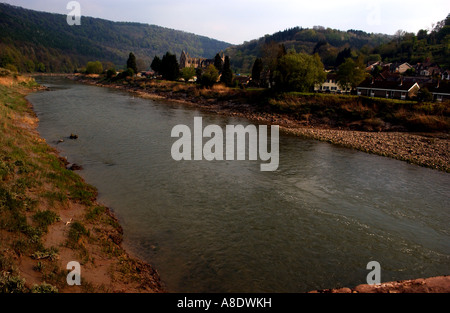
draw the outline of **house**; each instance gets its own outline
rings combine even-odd
[[[440,67],[435,63],[431,63],[428,58],[425,62],[421,63],[417,63],[414,67],[416,74],[420,76],[426,76],[426,77],[438,75],[442,72],[441,71]]]
[[[404,81],[402,77],[399,81],[377,80],[370,78],[362,82],[357,88],[357,94],[359,95],[373,97],[394,98],[404,100],[412,98],[416,96],[420,88],[417,82],[413,81]]]
[[[321,84],[316,84],[313,91],[320,92],[341,93],[348,93],[351,91],[350,88],[341,88],[337,81],[337,75],[334,73],[328,73],[327,76],[326,80]]]
[[[233,80],[238,86],[242,86],[244,87],[249,85],[251,81],[251,78],[249,76],[245,76],[237,75],[233,78]]]
[[[426,88],[430,92],[431,92],[433,96],[433,100],[436,101],[442,102],[443,101],[450,100],[450,82],[444,81],[437,81],[437,83],[432,83],[424,84],[422,88]]]
[[[215,59],[197,58],[191,57],[188,53],[183,50],[182,51],[180,56],[180,60],[179,65],[181,69],[192,66],[196,68],[206,69],[210,64],[214,64]],[[225,57],[223,53],[222,52],[221,59],[222,57],[222,62],[224,62]]]
[[[397,73],[402,74],[406,72],[408,70],[412,68],[412,67],[409,63],[405,62],[403,63],[392,63],[390,66],[390,71],[394,73]]]

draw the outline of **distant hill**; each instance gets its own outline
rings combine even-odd
[[[161,56],[168,51],[177,55],[183,50],[188,51],[191,56],[212,58],[217,53],[231,45],[228,43],[185,32],[152,25],[138,23],[114,22],[102,19],[82,16],[80,26],[69,26],[66,21],[67,15],[40,12],[6,4],[0,2],[0,66],[11,64],[21,71],[30,71],[39,69],[48,72],[72,72],[76,69],[83,66],[89,61],[113,62],[119,68],[125,64],[129,53],[133,51],[142,66],[149,68],[151,61],[155,55]]]
[[[339,52],[346,48],[357,50],[364,49],[369,50],[375,47],[389,42],[393,36],[382,34],[372,34],[357,30],[342,31],[321,26],[317,26],[311,29],[307,28],[295,27],[256,39],[237,46],[232,46],[225,50],[225,53],[229,55],[232,62],[233,68],[243,72],[250,72],[254,61],[258,57],[262,57],[263,46],[267,43],[273,42],[284,45],[286,50],[295,49],[296,52],[302,52],[310,54],[318,52],[321,57],[323,62],[327,67],[334,66],[336,58]]]
[[[371,53],[380,55],[382,60],[388,62],[408,62],[412,65],[421,62],[434,63],[443,69],[450,69],[450,14],[448,14],[445,20],[438,21],[432,30],[419,30],[417,34],[399,31],[390,42],[381,45],[375,48]]]
[[[450,13],[445,20],[437,22],[435,27],[431,31],[421,30],[416,34],[399,31],[394,35],[368,33],[358,30],[352,30],[344,31],[318,26],[311,29],[307,28],[295,27],[269,35],[235,46],[231,46],[225,50],[225,54],[229,55],[233,69],[238,72],[250,73],[254,62],[257,57],[263,57],[264,46],[271,43],[282,44],[288,52],[293,49],[297,52],[302,52],[310,54],[317,52],[325,66],[330,69],[339,65],[345,58],[363,56],[365,62],[375,61],[394,62],[409,62],[413,64],[420,62],[434,63],[443,68],[450,68]]]

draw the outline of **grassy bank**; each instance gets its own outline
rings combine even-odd
[[[0,256],[0,292],[159,292],[163,291],[158,275],[149,265],[131,257],[121,246],[122,230],[117,220],[108,209],[96,202],[96,189],[84,182],[80,176],[66,168],[67,162],[58,156],[57,152],[41,139],[36,131],[38,121],[24,95],[40,87],[31,79],[4,72],[0,78]],[[78,261],[81,265],[81,286],[69,286],[66,281],[66,277],[69,272],[66,268],[69,261]]]
[[[217,104],[239,111],[272,114],[281,114],[293,121],[306,125],[340,129],[367,131],[435,132],[449,133],[450,129],[450,101],[444,102],[420,102],[346,95],[288,92],[278,93],[270,90],[230,88],[219,85],[209,88],[203,88],[196,84],[180,82],[173,82],[142,78],[128,78],[116,80],[109,80],[101,76],[91,78],[82,76],[81,80],[92,82],[106,86],[119,86],[125,89],[143,92],[175,100],[180,100],[207,106]]]
[[[415,132],[441,132],[448,133],[450,129],[450,102],[422,103],[411,101],[344,95],[318,94],[304,94],[291,92],[280,94],[268,100],[271,108],[274,112],[285,113],[297,120],[314,125],[322,125],[334,128],[367,131],[392,131]]]

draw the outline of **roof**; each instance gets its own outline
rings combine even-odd
[[[435,83],[424,84],[423,88],[427,88],[431,93],[443,94],[450,95],[450,82],[448,82],[440,81],[439,84]]]
[[[373,80],[370,78],[362,82],[357,88],[373,89],[394,90],[408,91],[417,83],[413,81],[381,81]]]

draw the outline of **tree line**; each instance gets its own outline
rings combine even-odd
[[[309,92],[314,91],[315,86],[323,83],[327,77],[324,66],[318,53],[310,54],[302,52],[298,53],[293,49],[286,51],[284,44],[277,44],[273,42],[269,42],[264,45],[262,49],[262,57],[256,59],[253,64],[251,73],[252,79],[252,84],[257,87],[265,87],[273,88],[280,91],[292,91]],[[342,87],[347,89],[354,88],[365,79],[366,75],[362,57],[354,59],[350,50],[345,50],[341,57],[342,59],[337,70],[337,81]]]

